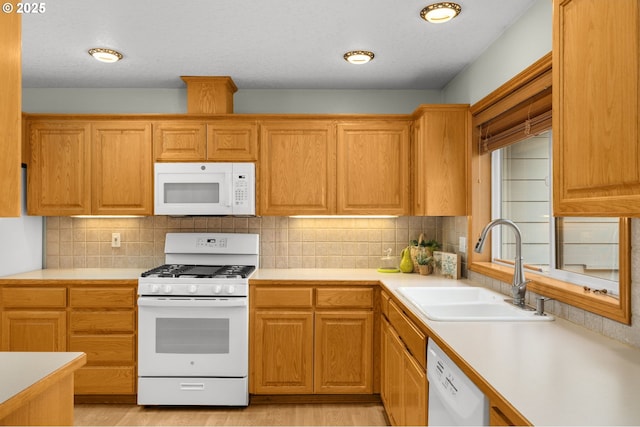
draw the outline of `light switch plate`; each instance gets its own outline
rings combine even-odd
[[[459,251],[462,252],[466,252],[467,250],[467,241],[466,237],[459,237]]]

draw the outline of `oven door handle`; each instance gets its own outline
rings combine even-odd
[[[143,307],[185,307],[189,308],[202,307],[247,307],[247,298],[240,297],[234,298],[151,298],[138,297],[138,306]]]

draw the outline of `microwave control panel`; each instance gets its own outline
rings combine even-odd
[[[249,200],[250,188],[249,177],[245,174],[235,174],[234,177],[234,181],[233,185],[234,191],[234,199],[233,204],[236,206],[243,206],[245,207],[249,205]]]

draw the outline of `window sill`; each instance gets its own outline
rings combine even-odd
[[[532,292],[585,310],[625,324],[630,324],[630,311],[629,296],[622,291],[619,299],[606,295],[598,295],[591,293],[586,293],[581,286],[551,278],[528,271],[524,274],[530,282],[527,287]],[[489,262],[474,262],[469,265],[469,270],[508,283],[512,282],[514,268]],[[621,290],[625,288],[621,286]]]

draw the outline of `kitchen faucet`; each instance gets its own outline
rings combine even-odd
[[[474,249],[475,253],[481,253],[488,233],[492,228],[498,225],[506,225],[512,228],[514,232],[516,240],[516,252],[514,270],[511,291],[514,305],[524,308],[525,306],[525,300],[526,288],[528,281],[526,281],[524,276],[523,259],[521,254],[522,250],[522,242],[520,229],[518,227],[513,221],[506,219],[495,219],[487,224],[482,231]]]

